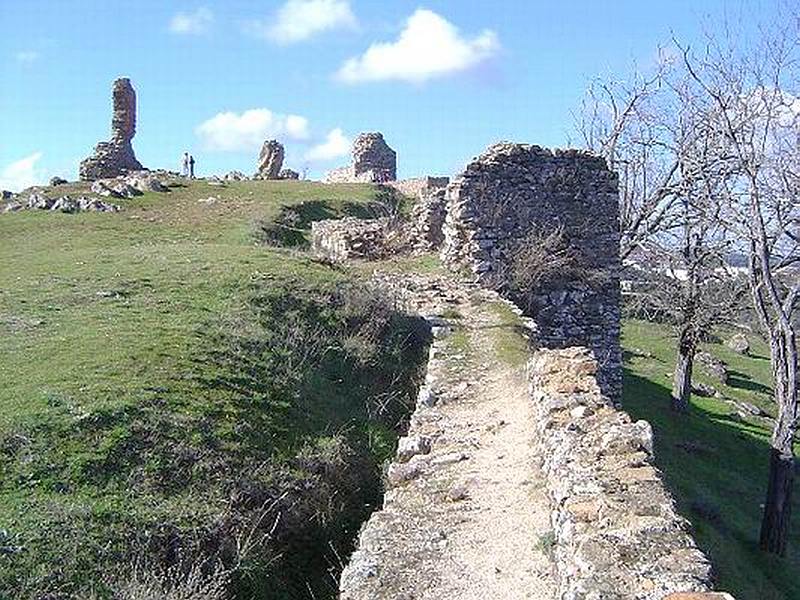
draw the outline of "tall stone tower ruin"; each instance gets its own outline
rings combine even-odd
[[[136,95],[129,78],[120,78],[114,81],[112,90],[113,110],[111,140],[97,143],[94,154],[81,162],[79,170],[80,179],[91,181],[99,179],[115,177],[128,172],[144,169],[136,158],[131,143],[136,131]]]

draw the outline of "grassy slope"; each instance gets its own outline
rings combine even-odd
[[[187,334],[230,305],[235,292],[257,272],[288,278],[299,274],[312,278],[329,278],[326,271],[285,253],[265,252],[250,240],[253,219],[274,217],[281,206],[315,198],[338,210],[350,202],[371,201],[375,192],[366,186],[325,186],[310,183],[268,182],[238,182],[223,190],[198,182],[189,189],[177,189],[168,195],[152,194],[122,202],[127,210],[117,215],[89,213],[74,215],[21,212],[0,218],[0,330],[4,334],[0,346],[0,402],[3,408],[0,421],[33,415],[46,406],[51,394],[72,395],[80,391],[92,408],[129,397],[131,390],[145,391],[155,380],[178,373],[186,366],[190,348]],[[213,196],[221,199],[212,205],[196,201]]]
[[[694,525],[698,543],[709,555],[717,568],[720,587],[735,594],[738,600],[797,600],[800,596],[800,499],[796,493],[793,514],[793,533],[788,556],[784,559],[763,555],[756,547],[767,476],[769,428],[760,421],[740,420],[723,401],[713,398],[692,397],[691,414],[685,417],[673,414],[669,409],[670,377],[673,368],[675,342],[664,327],[632,320],[624,325],[623,336],[627,368],[623,404],[633,417],[650,420],[655,432],[657,462],[678,500],[681,511]],[[706,349],[728,363],[731,372],[730,385],[719,385],[696,368],[696,379],[714,385],[727,397],[757,404],[774,415],[774,407],[769,394],[770,371],[767,347],[756,339],[752,357],[739,356],[720,344],[706,344]]]
[[[120,524],[129,529],[169,516],[177,526],[217,514],[224,499],[197,486],[185,494],[180,490],[129,489],[123,472],[103,473],[104,467],[114,471],[129,458],[120,454],[144,452],[134,445],[138,427],[151,427],[150,407],[158,405],[167,454],[181,450],[181,428],[202,447],[196,423],[222,409],[215,405],[217,391],[200,384],[208,331],[221,325],[225,316],[242,308],[248,288],[323,288],[346,277],[290,251],[264,249],[251,241],[254,220],[272,221],[284,206],[302,203],[315,218],[363,212],[365,204],[376,199],[377,189],[364,185],[324,185],[305,182],[236,182],[223,189],[199,181],[171,192],[118,201],[126,209],[118,214],[63,214],[28,211],[0,216],[0,446],[17,458],[13,463],[0,453],[0,529],[8,532],[0,544],[24,544],[28,550],[11,558],[23,561],[30,580],[45,581],[55,572],[80,573],[109,538],[109,528]],[[319,398],[318,431],[331,435],[348,423],[347,403],[355,400],[337,390]],[[154,452],[134,460],[155,481],[173,467],[164,463],[165,453]],[[0,554],[0,574],[12,559]],[[102,547],[111,561],[119,549]],[[77,193],[82,187],[74,185],[59,191]],[[239,445],[229,451],[240,454],[248,450]],[[94,555],[80,553],[93,544]],[[326,416],[336,414],[326,426]]]

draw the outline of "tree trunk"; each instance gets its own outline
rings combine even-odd
[[[760,546],[762,550],[782,556],[785,555],[789,535],[794,471],[794,439],[796,434],[798,411],[797,368],[797,350],[793,332],[790,327],[789,331],[773,334],[770,340],[775,399],[778,409],[778,414],[771,441],[767,496],[765,502],[760,535]]]
[[[770,453],[769,476],[768,487],[760,534],[760,546],[762,550],[779,555],[784,556],[786,551],[790,527],[791,505],[794,474],[794,458],[792,454],[784,455],[777,449],[771,448]]]
[[[679,343],[671,397],[671,403],[672,409],[678,412],[688,412],[691,389],[693,361],[696,349],[696,344],[693,333],[689,329],[685,328],[681,333]]]

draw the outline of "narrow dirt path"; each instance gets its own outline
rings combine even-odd
[[[410,459],[390,469],[391,489],[387,492],[383,510],[373,515],[361,536],[359,548],[342,578],[343,599],[451,600],[520,599],[552,600],[557,596],[547,544],[550,537],[550,510],[541,473],[531,406],[524,378],[525,340],[519,335],[517,318],[491,294],[480,290],[458,288],[440,280],[415,281],[408,299],[421,313],[447,318],[441,322],[428,375],[432,401],[415,412],[408,436]]]

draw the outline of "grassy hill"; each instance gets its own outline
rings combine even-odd
[[[363,283],[373,264],[338,270],[314,262],[303,252],[310,220],[348,214],[366,216],[389,201],[378,188],[365,185],[324,185],[306,182],[233,182],[222,189],[197,180],[170,192],[117,201],[125,210],[116,214],[27,212],[0,216],[0,600],[106,598],[112,589],[147,595],[164,580],[190,585],[191,565],[235,591],[237,598],[333,598],[336,573],[357,528],[380,498],[380,464],[390,453],[413,396],[427,339],[418,321],[401,314]],[[677,416],[668,409],[674,342],[666,327],[632,320],[623,327],[626,367],[624,406],[635,417],[649,420],[655,429],[657,461],[704,550],[714,559],[721,585],[742,600],[800,599],[800,503],[796,502],[793,536],[786,559],[764,556],[756,547],[766,477],[768,424],[757,419],[739,419],[720,398],[693,398],[691,415]],[[729,364],[731,385],[723,386],[698,373],[698,380],[715,385],[723,395],[775,411],[769,396],[770,375],[766,349],[756,341],[752,358],[737,355],[718,343],[706,348]],[[435,258],[395,261],[395,268],[434,268]],[[58,193],[81,193],[85,185],[62,186]],[[509,359],[523,359],[510,348]]]
[[[148,590],[158,579],[178,581],[191,564],[208,574],[215,571],[242,597],[331,597],[336,582],[329,576],[370,506],[379,500],[379,466],[389,453],[413,395],[426,341],[424,330],[358,281],[358,275],[316,264],[300,252],[256,243],[264,239],[302,247],[310,219],[347,214],[365,215],[380,198],[381,191],[368,185],[325,185],[303,182],[236,182],[222,188],[198,181],[164,194],[150,193],[136,199],[117,201],[125,209],[117,214],[25,211],[0,216],[0,589],[3,599],[102,597],[126,584]],[[80,193],[82,185],[60,187],[58,193]],[[383,397],[391,381],[398,397]]]
[[[654,428],[656,460],[677,500],[681,513],[693,523],[696,540],[713,561],[720,587],[734,594],[738,600],[798,600],[800,595],[800,498],[795,493],[791,536],[787,558],[782,559],[764,554],[757,548],[762,505],[766,491],[770,426],[764,419],[738,417],[729,404],[718,398],[692,397],[690,415],[677,415],[670,410],[671,373],[674,367],[676,341],[667,327],[640,321],[630,321],[624,324],[623,335],[626,367],[623,406],[633,417],[648,420]],[[721,343],[704,344],[704,349],[728,363],[729,385],[722,385],[707,376],[698,365],[695,369],[695,380],[715,386],[724,397],[753,403],[774,416],[776,409],[771,398],[769,353],[766,345],[754,336],[750,336],[753,347],[749,357],[736,354]]]

